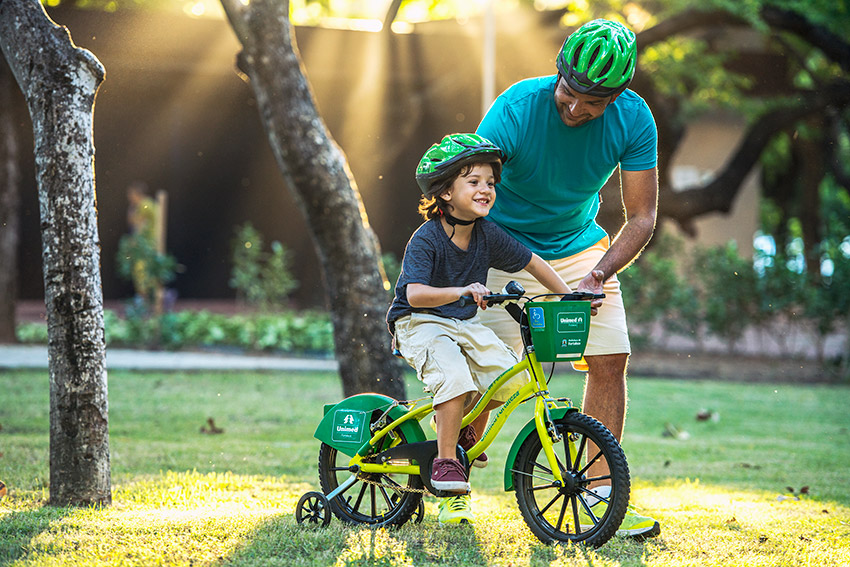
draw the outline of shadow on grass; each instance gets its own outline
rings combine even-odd
[[[52,523],[69,515],[73,511],[67,508],[45,507],[32,510],[13,512],[0,517],[0,565],[10,564],[26,555],[31,541],[43,532],[48,531]]]
[[[250,534],[243,545],[221,561],[221,565],[233,566],[262,564],[267,566],[316,565],[342,565],[349,567],[396,565],[486,565],[487,561],[480,552],[481,546],[472,526],[440,527],[429,521],[422,524],[408,524],[398,529],[372,529],[367,526],[347,525],[334,518],[327,528],[298,525],[290,514],[267,520]]]
[[[620,564],[626,562],[630,565],[647,565],[647,559],[664,544],[661,539],[649,540],[640,540],[615,537],[599,548],[595,548],[572,544],[556,545],[550,545],[540,544],[532,547],[529,562],[530,567],[547,567],[561,559],[566,559],[568,565],[585,565],[592,567],[601,564]]]

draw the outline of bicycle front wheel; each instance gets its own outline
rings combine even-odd
[[[330,500],[330,508],[339,519],[349,524],[365,524],[378,527],[400,526],[409,520],[418,512],[421,521],[422,512],[420,508],[423,494],[423,485],[419,476],[369,473],[359,473],[357,481],[342,493]],[[348,466],[349,457],[322,442],[319,454],[319,474],[321,486],[325,494],[329,494],[351,476]],[[402,433],[398,431],[402,443],[406,442]]]
[[[556,428],[563,437],[563,441],[555,446],[558,466],[564,481],[562,486],[556,482],[538,435],[532,434],[523,443],[517,455],[513,476],[517,502],[524,519],[531,530],[541,541],[548,544],[568,541],[599,547],[609,540],[617,531],[627,510],[630,492],[629,470],[624,453],[614,436],[598,421],[584,414],[571,412],[556,422]],[[590,489],[602,485],[611,485],[610,497],[598,502]]]

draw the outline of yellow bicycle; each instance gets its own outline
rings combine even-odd
[[[462,421],[463,427],[479,416],[497,390],[517,375],[527,371],[531,379],[501,406],[477,443],[466,452],[458,445],[457,456],[465,467],[489,447],[513,411],[526,401],[534,403],[534,414],[514,440],[505,462],[504,490],[514,491],[521,514],[532,532],[544,543],[573,542],[599,547],[616,533],[627,510],[630,492],[630,477],[626,458],[616,438],[600,422],[580,412],[568,398],[552,398],[541,362],[579,360],[583,355],[590,323],[590,300],[601,296],[585,293],[558,296],[561,301],[548,301],[553,293],[526,299],[522,286],[512,281],[502,293],[485,296],[489,304],[506,303],[506,309],[518,322],[525,347],[523,359],[498,377]],[[399,401],[378,394],[360,394],[327,406],[314,436],[321,441],[318,470],[322,492],[312,491],[303,495],[296,508],[296,522],[328,526],[332,513],[346,523],[397,527],[410,520],[420,523],[424,514],[422,499],[426,491],[438,496],[446,495],[434,489],[430,480],[431,464],[437,453],[436,440],[428,440],[420,423],[434,411],[430,400]],[[597,492],[594,488],[607,485],[611,489]]]

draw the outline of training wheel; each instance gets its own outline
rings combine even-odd
[[[331,517],[329,502],[325,495],[319,492],[313,491],[303,494],[297,505],[295,516],[298,524],[307,523],[324,527],[329,525]]]

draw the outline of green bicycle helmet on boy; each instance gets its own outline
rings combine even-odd
[[[483,162],[488,163],[501,161],[502,155],[500,148],[490,141],[479,135],[471,133],[454,133],[446,136],[438,143],[431,146],[425,153],[421,159],[416,170],[416,180],[423,194],[427,196],[434,183],[448,178],[455,174],[459,168],[466,164]]]
[[[627,88],[634,74],[636,65],[636,38],[633,32],[620,23],[602,19],[597,19],[583,25],[566,39],[557,57],[556,63],[559,73],[566,81],[568,86],[578,93],[601,97],[617,95]]]

